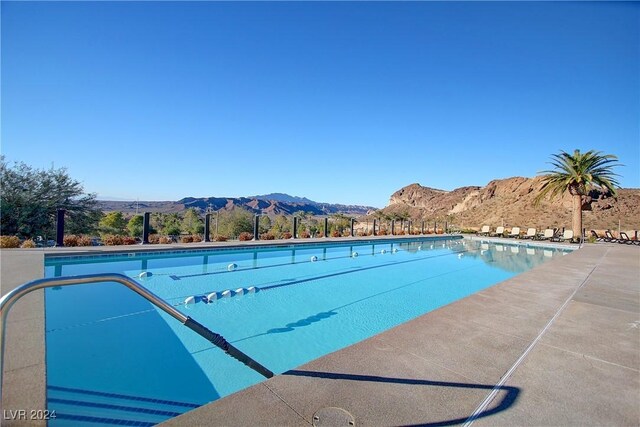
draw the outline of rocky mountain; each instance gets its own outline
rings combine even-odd
[[[261,196],[233,198],[217,197],[200,198],[188,197],[174,202],[170,201],[98,201],[104,212],[115,211],[121,211],[128,214],[139,212],[160,212],[167,213],[180,212],[189,208],[195,208],[202,212],[209,210],[216,211],[221,209],[230,210],[236,207],[241,207],[255,213],[271,215],[288,215],[300,211],[308,212],[314,215],[326,215],[340,213],[357,216],[364,215],[375,208],[367,206],[334,204],[315,202],[306,198],[292,196],[282,193],[275,193]]]
[[[319,204],[305,197],[292,196],[284,193],[269,193],[269,194],[253,196],[249,198],[261,200],[271,201],[275,201],[289,203],[315,204]]]
[[[416,183],[400,189],[391,196],[388,206],[381,211],[387,214],[404,214],[416,219],[447,219],[449,223],[462,227],[479,227],[485,224],[493,226],[499,225],[544,228],[551,226],[562,227],[571,225],[571,200],[568,194],[554,200],[544,200],[536,207],[533,202],[542,187],[542,178],[515,177],[492,181],[483,187],[476,186],[464,187],[449,191],[445,191],[422,186]],[[590,194],[591,203],[584,206],[583,220],[585,228],[602,229],[617,229],[619,224],[624,229],[640,229],[640,189],[620,189],[616,200],[608,194],[594,191]]]

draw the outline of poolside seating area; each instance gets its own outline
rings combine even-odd
[[[631,239],[626,232],[622,231],[618,232],[619,237],[616,238],[610,230],[606,230],[603,237],[593,229],[590,230],[590,234],[596,241],[600,242],[617,243],[631,245],[636,245],[640,246],[640,240],[636,238],[637,234]]]
[[[545,240],[556,241],[559,241],[554,239],[563,239],[564,237],[562,233],[559,229],[546,229],[542,232],[538,232],[537,228],[531,227],[527,228],[527,232],[523,234],[520,227],[512,227],[508,232],[504,226],[497,226],[492,233],[490,225],[484,225],[477,234],[478,236],[501,237],[520,239]]]
[[[620,238],[618,239],[618,243],[631,244],[640,245],[640,241],[638,240],[634,240],[630,238],[629,237],[625,232],[620,232]]]
[[[568,229],[553,228],[549,228],[539,231],[534,227],[528,227],[526,233],[523,233],[521,228],[517,226],[512,227],[509,231],[505,226],[498,226],[491,232],[492,227],[488,225],[483,225],[480,231],[476,234],[479,236],[512,238],[519,239],[526,239],[555,242],[563,242],[576,243],[580,241],[580,237],[574,235],[573,231]],[[628,233],[624,231],[617,232],[618,236],[617,238],[611,230],[606,230],[603,235],[592,229],[588,234],[585,229],[584,240],[591,238],[598,242],[616,243],[640,246],[640,239],[637,238],[638,232],[633,237],[629,237]]]

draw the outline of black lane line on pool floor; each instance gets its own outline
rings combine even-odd
[[[392,266],[412,262],[422,261],[439,257],[475,251],[474,249],[431,256],[415,259],[395,262],[373,266],[360,268],[329,274],[282,284],[268,286],[260,289],[260,291],[265,290],[270,290],[286,286],[342,275],[351,273],[355,273],[366,270],[388,266]],[[149,309],[95,320],[46,330],[45,333],[62,331],[75,328],[88,326],[107,321],[115,320],[128,317],[155,312],[155,308]],[[179,307],[184,305],[183,299],[191,295],[186,295],[182,296],[174,297],[164,299],[165,301],[178,300],[178,302],[170,303],[174,307]],[[202,297],[197,296],[197,302],[202,301]],[[205,295],[214,291],[203,292]],[[340,258],[331,258],[335,260]],[[286,265],[293,265],[291,264],[283,264]],[[366,255],[373,256],[371,254]]]
[[[450,253],[431,256],[416,259],[392,262],[369,267],[355,268],[351,270],[338,272],[320,276],[315,276],[312,278],[303,279],[286,283],[259,288],[259,291],[276,289],[276,288],[298,284],[351,273],[355,273],[371,269],[397,265],[406,263],[426,260],[444,256],[477,251],[477,249],[468,249],[463,251],[455,251]],[[79,327],[89,326],[95,324],[107,321],[143,314],[150,313],[156,311],[153,307],[152,309],[143,310],[131,313],[124,314],[72,325],[47,330],[44,332],[55,332],[62,331]],[[183,301],[185,297],[194,296],[190,294],[182,296],[167,298],[162,298],[166,301],[179,300],[179,302],[170,303],[173,307],[179,307],[183,305]],[[303,262],[291,264],[292,263],[277,265],[282,266],[293,265],[302,263]],[[334,260],[344,258],[352,258],[350,257],[336,257],[329,260]],[[365,254],[362,256],[373,256],[381,254]],[[199,296],[196,296],[198,302],[203,299]],[[214,291],[203,292],[205,295]],[[237,271],[248,271],[248,269]],[[218,274],[216,273],[206,273],[209,274]],[[264,266],[268,268],[273,266]],[[191,277],[189,276],[181,276],[184,277]]]
[[[339,256],[312,261],[308,260],[294,262],[290,262],[270,265],[251,267],[242,268],[230,271],[226,270],[216,271],[201,273],[181,275],[169,275],[170,278],[177,281],[186,278],[233,273],[233,272],[254,270],[285,266],[332,260],[351,258],[353,253],[348,254],[350,255]],[[386,245],[393,247],[394,243],[379,244],[377,246],[381,247]],[[360,256],[370,256],[381,255],[377,254],[364,253]],[[375,247],[375,245],[357,245],[361,247]],[[358,248],[354,244],[351,249]],[[419,242],[412,242],[415,243],[426,243],[421,241]],[[396,244],[401,247],[402,243]],[[252,260],[242,260],[245,261],[254,261]],[[294,251],[297,249],[291,249]]]
[[[421,261],[452,255],[458,255],[462,253],[472,252],[472,250],[461,251],[436,255],[415,259],[400,261],[360,268],[354,267],[350,270],[312,277],[279,284],[262,287],[258,286],[260,292],[298,284],[337,276],[360,272],[368,270],[380,268]],[[166,300],[181,300],[190,296],[195,296],[192,294],[168,298]],[[206,291],[201,293],[205,295],[215,291]],[[174,306],[182,305],[182,303],[176,303]]]
[[[317,317],[321,320],[336,314],[335,312],[339,310],[366,300],[380,296],[389,293],[394,292],[400,289],[414,285],[418,283],[426,281],[478,267],[477,265],[470,266],[442,273],[424,278],[389,289],[348,303],[341,306],[330,309],[313,316]],[[283,330],[276,330],[272,329],[266,332],[230,341],[231,343],[235,343],[254,338],[274,333],[288,332],[295,329],[296,325],[290,327],[288,323]],[[214,347],[196,351],[191,354],[193,354],[213,349]],[[292,322],[291,324],[301,322],[307,319],[301,319],[296,322]],[[326,315],[331,312],[333,314]]]
[[[466,249],[465,251],[455,252],[408,260],[393,262],[366,267],[359,268],[355,268],[351,270],[344,271],[318,276],[311,278],[296,280],[296,281],[263,287],[259,287],[260,291],[270,290],[302,283],[338,276],[370,270],[380,268],[399,265],[409,263],[427,260],[451,255],[455,255],[468,252]]]

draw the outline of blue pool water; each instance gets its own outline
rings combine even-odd
[[[128,275],[177,308],[215,332],[277,374],[367,338],[516,275],[563,253],[558,250],[499,245],[460,239],[420,240],[269,248],[62,258],[47,258],[46,277],[113,272]],[[113,283],[103,283],[46,290],[46,344],[48,409],[57,411],[53,425],[105,425],[128,421],[130,425],[151,425],[262,381],[263,377],[231,358],[187,328],[123,286]],[[258,293],[232,296],[207,303],[202,296],[252,286],[259,289]],[[196,304],[184,305],[188,296],[196,296]],[[139,276],[144,271],[153,273],[142,280]],[[234,271],[227,271],[231,263],[238,265]]]

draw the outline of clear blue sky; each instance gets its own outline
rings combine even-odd
[[[626,166],[618,170],[622,187],[640,187],[640,8],[638,3],[405,2],[401,3],[355,2],[256,3],[198,2],[2,2],[2,152],[9,161],[23,161],[35,167],[62,167],[100,197],[171,201],[187,196],[240,196],[279,192],[330,202],[385,206],[391,193],[412,182],[447,190],[512,176],[532,176],[548,167],[549,155],[560,150],[593,149],[617,155]]]

